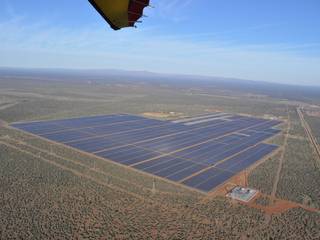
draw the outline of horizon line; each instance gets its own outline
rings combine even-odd
[[[173,77],[180,77],[199,78],[203,78],[197,80],[204,80],[208,81],[213,80],[223,80],[228,81],[232,80],[234,81],[238,80],[238,81],[255,83],[279,85],[285,86],[306,87],[315,87],[320,88],[320,85],[308,84],[286,83],[282,83],[273,81],[257,80],[250,79],[240,78],[229,76],[223,76],[194,74],[190,74],[163,72],[159,72],[144,70],[137,70],[139,69],[132,70],[128,69],[106,68],[84,68],[52,67],[24,67],[4,66],[0,66],[0,70],[3,69],[20,70],[24,70],[31,71],[29,70],[40,71],[46,71],[44,70],[51,71],[86,71],[90,72],[99,71],[109,71],[133,73],[144,73],[154,75],[162,75],[168,77],[172,76]],[[190,80],[192,79],[187,79]]]

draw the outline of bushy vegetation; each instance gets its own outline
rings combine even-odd
[[[188,212],[188,206],[173,203],[164,198],[161,203],[136,197],[128,192],[105,186],[73,174],[67,170],[60,169],[32,156],[1,145],[1,175],[4,180],[1,184],[2,200],[4,204],[1,210],[2,221],[1,228],[2,238],[14,237],[27,239],[56,238],[74,238],[78,236],[82,238],[97,238],[104,237],[108,239],[118,237],[140,239],[150,238],[155,226],[161,237],[167,237],[189,233],[190,229],[185,228],[184,224],[191,224],[192,217]],[[199,221],[199,215],[192,216]],[[184,216],[189,218],[183,220]]]
[[[252,232],[251,238],[259,240],[266,239],[307,239],[312,240],[320,238],[320,228],[319,230],[320,215],[317,213],[311,213],[299,208],[296,209],[292,209],[285,213],[277,215],[272,216],[272,219],[268,228],[259,228],[259,230]]]
[[[290,123],[290,130],[289,134],[293,136],[302,137],[306,137],[305,135],[305,131],[302,125],[299,117],[297,112],[297,108],[295,107],[291,107],[290,109],[289,107]]]
[[[238,113],[246,113],[260,116],[269,115],[281,117],[285,117],[285,103],[280,102],[264,96],[258,97],[235,92],[221,92],[220,90],[204,85],[196,91],[192,91],[193,85],[184,84],[178,87],[173,84],[151,83],[142,82],[130,83],[123,81],[116,82],[109,80],[105,80],[104,83],[92,84],[85,82],[78,82],[78,83],[58,81],[44,81],[29,79],[22,81],[18,79],[12,79],[8,81],[0,79],[1,88],[0,93],[1,97],[6,99],[6,103],[16,103],[8,108],[0,109],[0,118],[9,122],[40,119],[52,119],[110,113],[123,112],[138,114],[145,112],[178,112],[188,115],[200,114],[206,111],[215,110]]]
[[[271,157],[262,163],[256,168],[251,172],[248,178],[248,183],[250,187],[260,190],[262,193],[267,194],[271,194],[273,185],[274,183],[276,173],[279,165],[280,157],[281,153],[279,153]]]
[[[255,234],[254,229],[263,230],[264,234],[274,236],[278,233],[265,224],[265,215],[260,211],[230,202],[224,198],[217,198],[203,202],[196,198],[195,193],[181,190],[181,194],[158,191],[154,195],[145,187],[138,184],[134,174],[127,176],[124,168],[121,176],[131,181],[121,181],[113,177],[109,183],[104,172],[98,172],[94,169],[80,167],[76,162],[68,162],[53,154],[42,153],[38,156],[39,151],[31,147],[11,139],[5,139],[5,143],[20,149],[0,145],[1,160],[0,165],[0,175],[3,180],[0,185],[3,199],[0,200],[4,204],[0,211],[2,217],[1,232],[1,239],[10,236],[27,239],[56,238],[104,238],[147,239],[156,237],[164,239],[175,239],[198,238],[209,239],[213,236],[218,238],[237,239],[241,236],[249,237]],[[309,226],[301,225],[305,223],[295,219],[296,229],[308,228],[313,236],[317,236],[314,215],[304,212],[305,217],[310,219]],[[272,223],[282,219],[287,222],[287,215],[272,219]],[[296,236],[303,236],[301,232],[295,231]],[[141,175],[145,182],[147,178]],[[171,188],[180,188],[172,185]]]
[[[312,131],[312,133],[317,140],[318,144],[320,144],[320,117],[309,116],[306,114],[305,113],[305,118],[309,125]]]
[[[302,203],[305,197],[306,196],[311,198],[315,206],[319,208],[320,204],[320,173],[316,165],[315,156],[313,151],[308,140],[293,139],[289,138],[287,148],[285,152],[284,161],[281,177],[279,182],[277,195],[278,197]]]
[[[95,239],[99,238],[108,239],[148,239],[152,238],[169,239],[175,239],[198,238],[209,239],[213,236],[220,238],[237,239],[239,235],[245,234],[257,226],[263,226],[264,218],[263,214],[259,211],[239,205],[234,206],[223,199],[218,199],[205,203],[200,203],[187,206],[179,203],[172,203],[165,198],[161,202],[140,198],[121,190],[103,185],[71,172],[57,167],[32,156],[5,146],[0,144],[1,153],[0,172],[2,180],[0,184],[1,194],[0,198],[2,205],[0,209],[1,219],[0,231],[2,239],[20,238],[27,239],[65,239],[78,238]]]

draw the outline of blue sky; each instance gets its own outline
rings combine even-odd
[[[0,0],[0,66],[20,67],[85,68],[140,70],[167,73],[176,73],[231,77],[285,83],[308,85],[320,85],[320,0],[172,0],[150,0],[154,8],[147,9],[148,18],[136,29],[126,29],[116,32],[111,30],[86,0],[66,0],[45,1],[33,0]]]

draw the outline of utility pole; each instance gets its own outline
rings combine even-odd
[[[155,194],[156,192],[156,181],[154,177],[153,180],[152,193]]]
[[[245,179],[245,187],[248,187],[248,171],[249,170],[245,169],[245,175],[244,173]]]

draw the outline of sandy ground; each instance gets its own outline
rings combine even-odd
[[[175,113],[158,112],[147,112],[143,113],[144,116],[154,118],[164,118],[162,119],[170,118],[183,117],[183,114],[181,113],[177,113],[173,112]]]
[[[18,104],[18,102],[13,102],[15,103],[10,103],[0,106],[0,110],[4,110],[11,107],[16,106],[14,105]]]

